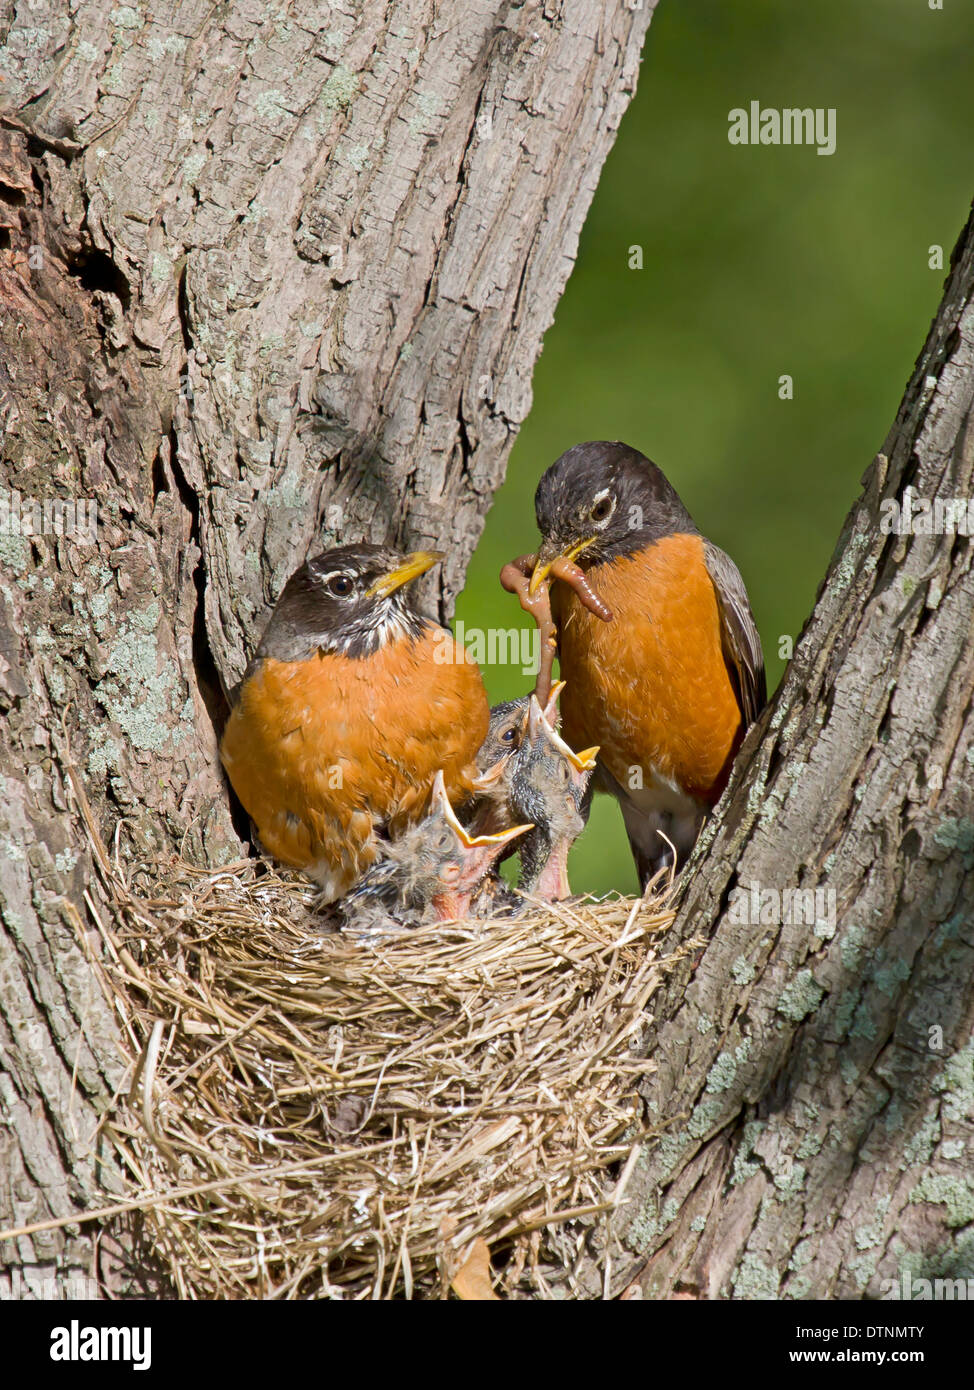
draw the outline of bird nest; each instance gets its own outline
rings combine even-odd
[[[98,845],[97,858],[113,903],[112,922],[97,914],[106,951],[90,954],[123,1027],[129,1066],[123,1090],[103,1122],[130,1175],[132,1199],[180,1297],[417,1297],[576,1296],[572,1266],[583,1247],[607,1249],[607,1232],[648,1129],[637,1086],[654,1064],[643,1055],[648,1003],[679,956],[661,957],[656,945],[674,915],[660,897],[531,905],[523,915],[434,925],[357,942],[325,928],[308,885],[247,861],[205,874],[177,861],[156,872],[152,890],[134,892]]]

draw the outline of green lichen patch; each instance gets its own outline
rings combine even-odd
[[[751,1160],[750,1156],[760,1136],[766,1128],[765,1122],[757,1121],[749,1121],[744,1127],[739,1147],[735,1156],[729,1180],[732,1187],[739,1185],[762,1170],[760,1163]]]
[[[875,1221],[858,1227],[854,1231],[854,1237],[857,1248],[861,1250],[867,1250],[879,1245],[883,1237],[883,1229],[881,1223]]]
[[[851,1037],[864,1039],[870,1041],[875,1039],[878,1031],[877,1026],[871,1015],[867,1004],[864,1000],[857,1010],[850,1033]]]
[[[946,849],[968,855],[974,850],[974,821],[955,818],[946,818],[934,833],[933,840],[940,846]]]
[[[733,1274],[732,1281],[735,1298],[750,1300],[774,1300],[778,1297],[779,1281],[777,1274],[763,1261],[753,1253],[746,1252]]]
[[[808,1159],[817,1155],[821,1150],[823,1143],[823,1137],[814,1133],[809,1133],[802,1140],[796,1150],[796,1157],[800,1160]]]
[[[968,1180],[960,1176],[938,1173],[926,1173],[910,1193],[910,1202],[924,1202],[942,1205],[946,1208],[946,1224],[952,1228],[962,1227],[974,1221],[974,1193]]]
[[[678,1202],[675,1198],[669,1198],[664,1205],[661,1217],[663,1228],[673,1223],[679,1215],[680,1210],[680,1206]]]
[[[26,855],[23,846],[15,840],[5,836],[0,836],[0,857],[10,862],[22,862],[26,860]]]
[[[661,1138],[654,1156],[660,1171],[664,1177],[672,1173],[679,1163],[684,1150],[686,1141],[678,1135],[673,1133],[667,1133]]]
[[[370,146],[364,143],[343,145],[338,154],[339,162],[359,173],[369,166]]]
[[[878,1265],[879,1254],[864,1254],[858,1259],[851,1261],[849,1268],[857,1285],[860,1290],[865,1290],[874,1276]]]
[[[783,990],[776,1006],[776,1011],[793,1022],[798,1023],[817,1009],[826,992],[824,988],[817,983],[809,969],[803,969]]]
[[[30,562],[30,546],[27,538],[18,534],[1,533],[0,538],[0,563],[17,575],[23,575],[28,569]]]
[[[875,970],[874,979],[877,986],[888,998],[893,998],[897,991],[898,986],[909,978],[911,971],[910,967],[904,960],[896,960]]]
[[[342,64],[337,64],[322,88],[321,103],[328,110],[346,110],[351,104],[359,90],[359,78]]]
[[[935,1089],[943,1093],[943,1114],[947,1121],[959,1124],[974,1118],[974,1044],[952,1055],[946,1062],[942,1071],[934,1082]]]
[[[690,1134],[695,1138],[701,1138],[708,1133],[722,1116],[724,1103],[717,1097],[701,1100],[696,1106],[691,1116],[687,1127]]]
[[[173,265],[169,258],[157,251],[152,257],[150,267],[150,277],[155,285],[159,285],[173,281]]]
[[[119,6],[110,12],[110,20],[116,28],[124,30],[137,30],[143,27],[144,20],[137,10],[130,6]]]
[[[411,117],[408,124],[410,132],[414,135],[419,135],[428,132],[429,124],[441,111],[443,106],[442,98],[434,93],[419,93],[416,97],[417,114]]]
[[[287,107],[285,93],[275,89],[270,89],[263,92],[255,99],[254,106],[255,112],[262,121],[278,123],[289,117],[290,113]]]
[[[642,1210],[635,1215],[629,1224],[626,1233],[627,1242],[637,1251],[645,1251],[658,1233],[659,1229],[659,1220],[655,1203],[650,1198]]]
[[[859,970],[866,939],[866,929],[858,924],[851,924],[846,930],[840,946],[843,967],[851,973]]]
[[[940,1138],[940,1125],[936,1116],[927,1116],[913,1136],[907,1142],[904,1147],[905,1167],[916,1166],[928,1163]]]
[[[750,1041],[746,1039],[732,1053],[728,1051],[720,1053],[709,1071],[706,1086],[707,1093],[718,1094],[727,1091],[732,1085],[737,1073],[738,1066],[747,1060],[750,1049]]]
[[[740,985],[746,985],[754,979],[756,971],[750,961],[742,955],[736,958],[731,967],[731,973],[736,983]]]
[[[110,717],[121,729],[132,748],[145,751],[159,751],[169,742],[170,734],[167,724],[175,708],[178,685],[178,671],[174,662],[160,653],[154,632],[146,629],[158,623],[161,612],[158,602],[154,600],[142,611],[133,615],[130,623],[123,627],[111,648],[104,675],[95,688],[96,695]],[[91,771],[118,765],[118,750],[105,739],[100,748],[93,743],[88,762]]]
[[[777,1195],[781,1201],[787,1201],[799,1196],[804,1189],[807,1177],[807,1171],[803,1163],[795,1162],[787,1162],[774,1176],[773,1180]]]
[[[814,1257],[814,1242],[810,1237],[798,1242],[793,1251],[788,1267],[791,1270],[795,1271],[799,1270],[809,1263]]]

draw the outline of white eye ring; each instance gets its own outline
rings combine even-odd
[[[335,597],[347,597],[354,591],[354,578],[344,571],[333,571],[321,577],[320,582],[322,587]],[[336,585],[336,581],[340,581],[341,587]]]
[[[609,488],[604,488],[594,495],[589,512],[590,519],[598,525],[602,526],[606,525],[614,513],[616,506],[616,499]],[[597,515],[607,501],[609,506],[601,515]]]

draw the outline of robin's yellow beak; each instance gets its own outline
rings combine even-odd
[[[442,771],[436,771],[431,796],[430,811],[442,814],[464,848],[469,850],[494,845],[501,845],[534,828],[533,823],[519,825],[497,833],[473,837],[458,820],[447,795]]]
[[[569,752],[570,760],[578,771],[591,771],[595,769],[597,755],[600,750],[599,745],[577,752]]]
[[[552,567],[559,559],[574,562],[575,558],[598,538],[596,534],[582,539],[565,549],[561,549],[547,541],[543,541],[536,560],[529,583],[529,595],[534,596],[543,581],[547,578]]]
[[[475,778],[471,784],[473,791],[484,791],[495,784],[500,780],[507,768],[513,755],[513,751],[504,753],[492,766],[486,769]]]
[[[367,597],[387,597],[406,584],[425,573],[443,558],[445,552],[437,551],[417,551],[408,555],[403,563],[377,580],[367,591]]]
[[[558,733],[553,721],[549,720],[546,711],[542,711],[536,695],[532,695],[530,704],[529,723],[529,737],[533,740],[543,733],[555,749],[579,772],[591,772],[595,768],[597,755],[600,750],[599,746],[594,746],[578,752],[571,749]],[[557,694],[564,685],[562,681],[557,690]],[[548,710],[552,707],[549,701]]]
[[[461,827],[459,832],[465,848],[471,849],[493,845],[502,845],[534,828],[533,822],[515,826],[503,831],[491,834],[472,837]]]

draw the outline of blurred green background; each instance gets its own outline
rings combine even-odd
[[[929,268],[928,247],[942,245],[945,268],[974,194],[974,6],[949,0],[937,11],[924,0],[822,0],[812,6],[776,0],[661,0],[650,27],[637,93],[604,170],[581,240],[579,257],[534,375],[534,407],[521,432],[456,611],[468,627],[514,626],[523,618],[515,599],[501,592],[496,575],[504,561],[537,545],[532,498],[539,475],[565,448],[587,439],[624,439],[655,459],[674,483],[704,534],[731,553],[745,576],[765,650],[771,691],[780,680],[779,638],[799,634],[864,471],[886,434],[942,293],[946,271]],[[728,144],[728,112],[755,99],[765,107],[836,107],[836,153],[820,157],[814,147],[739,147]],[[588,829],[573,851],[570,876],[574,891],[635,891],[636,880],[618,810],[610,799],[598,796]],[[491,702],[522,693],[533,684],[516,667],[484,666]],[[794,400],[778,399],[778,377],[794,377]],[[643,249],[643,270],[628,269],[629,247]]]

